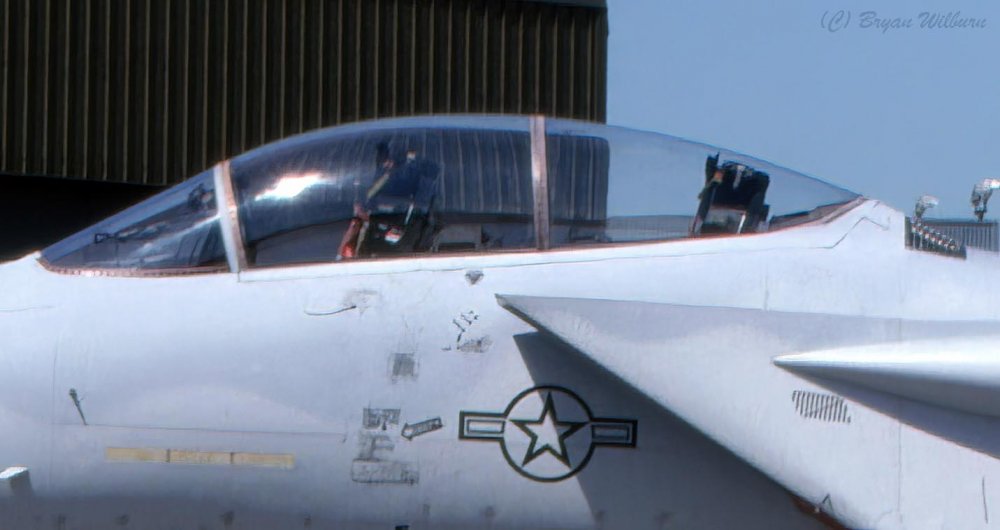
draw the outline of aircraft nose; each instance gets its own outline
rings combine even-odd
[[[24,259],[0,265],[0,520],[8,521],[24,496],[33,496],[47,485],[52,431],[53,380],[56,338],[58,328],[53,301],[43,299],[48,272],[36,264]]]

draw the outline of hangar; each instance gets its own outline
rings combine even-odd
[[[0,258],[15,257],[64,236],[233,155],[274,140],[324,126],[383,117],[451,113],[535,113],[601,122],[605,121],[608,14],[604,0],[156,0],[87,0],[4,0],[0,2],[0,176],[5,184],[0,199]]]

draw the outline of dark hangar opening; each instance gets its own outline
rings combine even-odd
[[[277,139],[320,127],[374,118],[439,113],[479,113],[540,114],[603,122],[606,109],[607,12],[604,0],[531,1],[527,0],[198,0],[7,0],[0,2],[0,178],[5,179],[0,201],[0,259],[12,258],[44,246],[164,187],[181,181],[225,158]]]

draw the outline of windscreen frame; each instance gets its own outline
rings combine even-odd
[[[238,272],[232,268],[229,258],[229,249],[225,241],[228,235],[222,219],[224,210],[225,193],[218,188],[219,180],[215,166],[198,173],[182,183],[168,189],[66,237],[40,251],[37,260],[42,267],[49,271],[61,274],[94,277],[165,277],[190,276]],[[153,268],[81,266],[60,265],[50,261],[45,255],[50,249],[69,243],[72,239],[94,230],[97,227],[141,205],[170,193],[178,187],[199,177],[205,178],[211,182],[215,214],[209,220],[215,223],[222,240],[224,259],[222,263],[211,265]]]

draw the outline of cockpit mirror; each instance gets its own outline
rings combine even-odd
[[[213,207],[215,199],[214,192],[207,190],[203,184],[198,184],[188,195],[187,202],[189,209],[194,212],[207,211]]]

